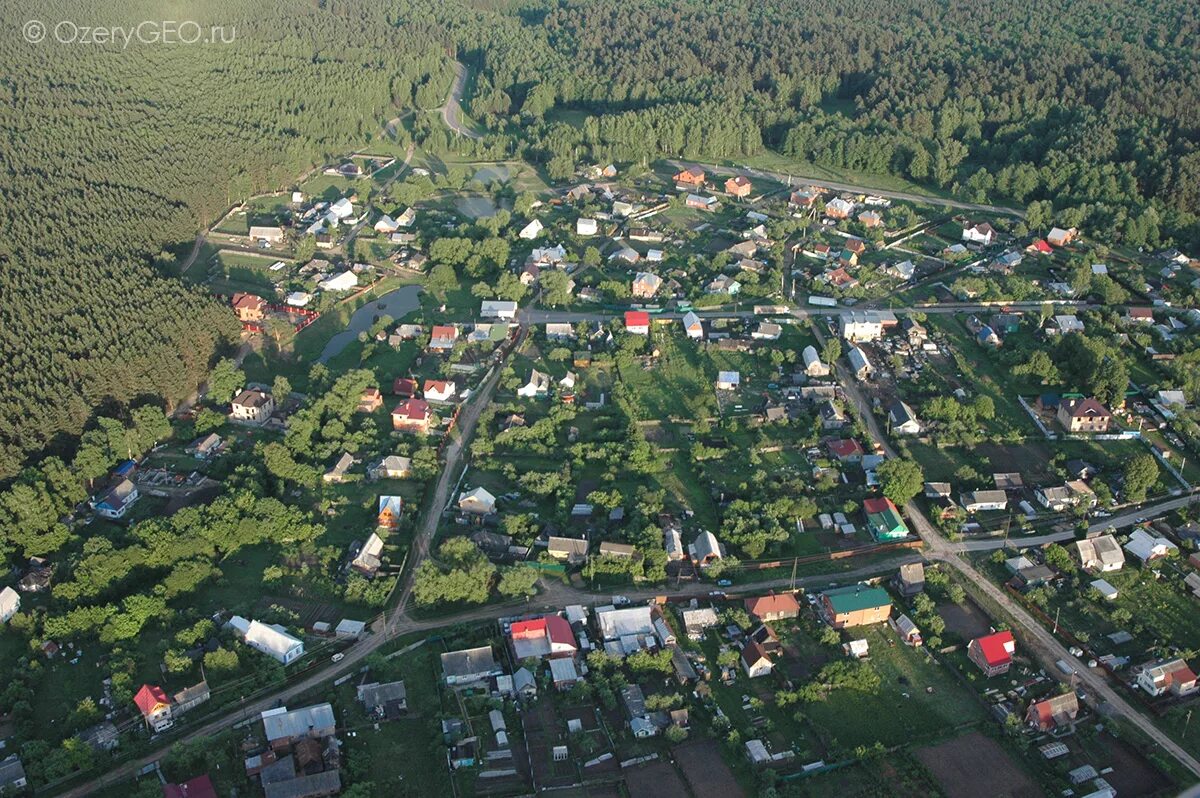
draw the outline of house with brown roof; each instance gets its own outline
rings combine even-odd
[[[268,420],[275,410],[275,403],[270,393],[257,389],[244,389],[232,400],[231,407],[232,415],[234,419],[261,424]]]
[[[773,669],[773,664],[762,645],[755,641],[751,640],[744,645],[741,652],[740,661],[744,671],[749,678],[756,678],[770,674]]]
[[[794,595],[788,593],[772,594],[764,596],[749,598],[744,600],[744,604],[748,613],[762,621],[769,622],[798,617],[800,606]]]
[[[231,304],[239,320],[245,322],[263,321],[267,305],[266,300],[259,296],[244,292],[238,292],[233,295]]]
[[[675,175],[674,179],[676,186],[695,187],[703,187],[705,180],[705,171],[696,166],[692,166],[682,170]]]
[[[1078,432],[1089,433],[1104,433],[1108,431],[1112,416],[1109,410],[1097,400],[1091,397],[1081,398],[1063,399],[1060,403],[1057,415],[1059,421],[1067,431],[1074,433]]]
[[[1030,727],[1039,732],[1057,732],[1072,729],[1079,711],[1079,705],[1076,693],[1072,691],[1030,704],[1027,711],[1025,720]]]
[[[446,351],[452,349],[459,338],[459,332],[456,326],[452,325],[434,325],[431,331],[431,337],[428,348],[435,351]]]
[[[751,181],[743,175],[737,175],[726,180],[724,185],[726,193],[732,196],[740,198],[745,198],[751,193],[752,187]]]

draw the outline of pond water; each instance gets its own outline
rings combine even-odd
[[[494,216],[497,211],[497,206],[490,197],[481,195],[461,197],[455,200],[455,207],[462,214],[470,218],[475,219]]]
[[[325,363],[342,352],[362,332],[369,330],[379,317],[387,315],[397,321],[419,307],[420,286],[410,285],[396,289],[373,300],[355,311],[344,330],[334,335],[326,344],[317,362]]]

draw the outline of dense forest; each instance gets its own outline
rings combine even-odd
[[[168,406],[189,394],[206,374],[215,354],[238,334],[233,315],[216,301],[173,278],[173,263],[186,257],[198,230],[249,193],[287,186],[304,170],[380,134],[381,121],[408,107],[431,80],[442,86],[449,71],[444,35],[430,13],[360,4],[272,3],[271,14],[250,0],[216,0],[191,7],[187,14],[205,29],[216,24],[235,37],[231,43],[95,45],[26,42],[16,34],[33,12],[10,3],[0,10],[0,24],[12,34],[0,38],[0,126],[5,132],[0,151],[0,359],[7,373],[0,385],[0,479],[12,476],[31,455],[49,446],[68,455],[75,436],[90,425],[97,406],[111,413],[143,401]],[[118,26],[165,18],[162,4],[145,2],[97,10],[94,3],[72,1],[40,4],[37,15],[52,29],[58,20]]]
[[[1063,225],[1082,225],[1092,235],[1135,246],[1156,245],[1169,237],[1186,246],[1200,245],[1196,215],[1200,197],[1200,7],[1186,0],[1158,0],[1134,5],[1120,0],[1024,0],[995,4],[916,0],[840,3],[672,0],[661,3],[531,0],[505,13],[492,12],[475,45],[464,35],[459,44],[482,73],[470,109],[481,122],[499,133],[520,122],[534,158],[638,159],[656,154],[727,158],[758,154],[767,148],[816,164],[877,174],[894,174],[977,201],[988,199],[1018,205],[1049,202]],[[582,122],[560,113],[565,108],[589,114]]]

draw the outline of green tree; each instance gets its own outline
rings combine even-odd
[[[236,366],[232,359],[224,358],[217,363],[209,377],[208,384],[208,397],[218,405],[224,405],[229,403],[237,391],[244,385],[246,380],[244,372]]]
[[[1129,502],[1139,502],[1144,500],[1148,491],[1157,481],[1159,477],[1159,466],[1154,456],[1148,453],[1141,453],[1131,458],[1126,464],[1124,471],[1124,480],[1123,489],[1124,499]]]
[[[899,507],[903,507],[923,489],[924,475],[919,464],[913,460],[894,458],[885,461],[876,469],[883,494]]]

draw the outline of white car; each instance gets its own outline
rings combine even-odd
[[[343,652],[338,652],[331,657],[331,661],[334,663],[338,663],[344,659],[345,655]]]

